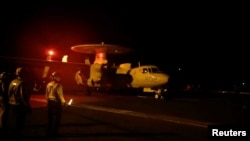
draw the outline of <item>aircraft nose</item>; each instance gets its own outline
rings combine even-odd
[[[167,83],[169,79],[169,75],[165,74],[161,74],[159,78],[160,78],[160,82],[163,84]]]

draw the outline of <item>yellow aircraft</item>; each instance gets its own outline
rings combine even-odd
[[[157,66],[153,65],[140,65],[139,62],[137,67],[131,67],[131,63],[123,63],[118,66],[109,66],[107,58],[107,54],[118,54],[116,55],[133,52],[131,49],[115,45],[100,43],[102,44],[89,44],[72,46],[71,49],[73,51],[85,54],[95,54],[95,59],[92,65],[88,59],[84,63],[90,65],[90,74],[87,80],[87,86],[89,95],[93,89],[93,88],[98,89],[111,89],[132,88],[141,89],[145,92],[153,92],[156,99],[161,98],[163,93],[167,91],[167,84],[169,79],[169,75],[161,71]]]

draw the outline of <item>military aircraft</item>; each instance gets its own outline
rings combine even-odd
[[[0,63],[2,68],[6,68],[14,73],[15,67],[20,66],[25,66],[29,68],[30,72],[30,77],[34,83],[34,92],[40,93],[44,91],[46,83],[49,81],[49,74],[54,71],[58,71],[63,75],[62,82],[64,85],[65,91],[80,90],[85,90],[89,96],[94,90],[101,90],[110,91],[130,89],[143,90],[143,92],[150,92],[155,94],[155,98],[161,98],[163,93],[167,91],[167,85],[169,77],[168,74],[163,73],[157,66],[153,65],[140,65],[140,63],[136,66],[132,68],[132,63],[122,63],[118,65],[115,65],[108,62],[107,57],[108,54],[114,54],[119,56],[121,54],[131,53],[133,51],[131,49],[116,45],[106,44],[102,43],[100,44],[88,44],[72,46],[71,50],[79,53],[94,56],[94,62],[90,63],[90,59],[86,59],[85,62],[80,63],[74,62],[68,62],[67,58],[71,56],[64,55],[61,61],[52,60],[50,54],[45,60],[28,58],[12,57],[0,56]]]
[[[169,79],[169,75],[161,71],[157,66],[153,65],[140,65],[140,62],[137,67],[132,67],[132,63],[122,63],[117,66],[113,64],[109,64],[107,58],[107,54],[123,54],[132,52],[131,49],[115,45],[105,44],[103,42],[100,44],[93,44],[77,45],[70,48],[74,51],[85,54],[95,54],[95,59],[92,65],[88,59],[84,62],[90,66],[90,72],[89,76],[86,80],[87,88],[87,94],[91,94],[92,90],[100,89],[103,90],[118,90],[130,88],[141,89],[145,92],[149,92],[154,93],[155,99],[162,98],[162,94],[167,91],[167,84]]]

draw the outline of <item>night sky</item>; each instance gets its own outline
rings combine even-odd
[[[228,76],[238,72],[238,70],[245,73],[249,71],[248,67],[241,64],[249,64],[249,56],[247,51],[249,46],[246,35],[250,34],[246,31],[247,20],[246,15],[244,10],[237,7],[222,5],[219,6],[203,4],[199,5],[190,3],[189,4],[181,3],[172,4],[168,3],[145,3],[131,3],[127,2],[107,3],[101,2],[94,4],[90,4],[86,2],[76,2],[58,1],[58,3],[53,2],[47,3],[10,3],[2,4],[0,9],[1,23],[0,41],[1,49],[0,56],[17,56],[44,59],[46,55],[46,51],[50,49],[56,50],[59,56],[63,54],[68,54],[70,59],[78,61],[80,54],[74,52],[70,50],[71,46],[82,44],[95,44],[103,42],[109,44],[115,44],[135,49],[136,54],[123,57],[123,59],[136,60],[149,64],[154,63],[167,71],[178,66],[202,72],[203,73],[227,72]]]

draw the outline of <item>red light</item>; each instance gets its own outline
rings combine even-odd
[[[48,55],[53,55],[54,53],[52,50],[48,52],[50,54]]]
[[[103,53],[99,53],[98,56],[99,58],[103,59],[104,56]]]

